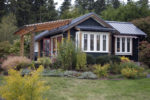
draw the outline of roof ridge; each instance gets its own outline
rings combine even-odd
[[[132,24],[132,22],[126,22],[114,21],[109,21],[105,20],[105,22],[112,23],[117,23],[128,24]]]

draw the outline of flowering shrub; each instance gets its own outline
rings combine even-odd
[[[11,57],[11,56],[7,58],[2,64],[2,69],[7,70],[11,69],[11,68],[15,69],[19,69],[18,70],[22,68],[29,67],[32,62],[31,61],[31,60],[25,57],[23,57],[19,56],[21,57],[17,56]]]
[[[122,69],[121,73],[123,73],[121,74],[127,78],[136,78],[138,74],[138,71],[134,68],[127,68],[129,67]]]
[[[121,62],[130,62],[130,59],[128,57],[122,56],[121,58]]]
[[[99,77],[107,77],[108,76],[108,72],[109,64],[106,64],[102,66],[100,65],[94,65],[93,67],[95,68],[94,73]]]
[[[7,100],[43,100],[43,92],[49,88],[50,87],[48,87],[44,85],[44,81],[42,81],[40,75],[43,70],[43,67],[41,66],[36,70],[31,72],[30,75],[25,75],[23,78],[21,75],[21,71],[17,71],[13,69],[10,69],[8,73],[9,73],[9,75],[5,77],[4,78],[5,84],[3,84],[0,88],[0,94],[2,97],[3,98]]]

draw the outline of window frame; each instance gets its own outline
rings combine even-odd
[[[83,31],[79,31],[77,32],[76,33],[76,46],[80,47],[79,46],[80,44],[79,43],[82,43],[81,44],[81,49],[83,52],[92,52],[105,53],[109,53],[109,37],[110,33],[108,32],[97,32]],[[93,40],[94,44],[94,50],[90,50],[91,45],[90,42],[90,35],[93,34],[94,36],[94,42]],[[84,50],[84,34],[87,34],[87,50]],[[106,35],[106,51],[103,51],[103,35]],[[100,35],[100,50],[97,50],[97,35]],[[79,38],[80,38],[81,35],[81,38],[82,39],[81,42],[80,42],[78,41],[78,44],[77,45],[77,40],[79,40],[80,40]],[[80,34],[80,36],[78,35]]]
[[[115,55],[132,55],[133,51],[133,47],[132,49],[133,43],[133,37],[129,36],[116,36],[115,39]],[[130,52],[126,51],[128,50],[127,43],[127,39],[130,39]],[[118,52],[117,50],[118,46],[117,48],[118,44],[117,46],[118,40],[117,42],[118,37],[120,39],[120,43],[119,48],[120,46],[120,51]],[[123,52],[122,44],[123,38],[125,38],[125,42],[124,47],[125,51]]]

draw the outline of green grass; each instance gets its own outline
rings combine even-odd
[[[93,80],[77,79],[73,78],[55,77],[45,77],[43,78],[46,82],[46,85],[50,86],[51,88],[46,92],[44,96],[48,98],[48,100],[150,100],[150,79],[144,79],[130,80],[124,79],[126,80]],[[1,84],[2,77],[0,77],[0,82]]]
[[[47,85],[51,85],[51,89],[44,95],[49,98],[47,99],[49,100],[150,100],[150,79],[146,79],[128,80],[89,80],[73,79],[69,78],[51,77],[46,77],[45,80],[47,80]]]

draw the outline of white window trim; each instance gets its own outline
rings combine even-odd
[[[81,36],[82,40],[81,41],[82,44],[81,49],[83,52],[91,52],[105,53],[109,53],[109,34],[111,33],[107,32],[97,32],[83,31],[80,31],[76,32],[76,46],[78,46],[79,48],[80,43],[79,45],[80,41],[79,37],[80,38],[79,36]],[[94,34],[94,50],[92,51],[90,49],[90,34]],[[88,45],[87,50],[84,50],[84,34],[85,34],[89,35],[87,36],[88,38],[87,40],[88,44],[87,42]],[[97,35],[100,35],[100,51],[97,51]],[[106,35],[106,51],[103,51],[103,35]],[[77,42],[77,37],[78,39],[78,45]],[[80,34],[82,35],[79,35]]]
[[[136,37],[128,36],[115,36],[115,55],[132,55],[133,50],[132,45],[133,47],[133,38],[134,38]],[[117,38],[120,38],[120,52],[117,52]],[[122,38],[125,38],[125,52],[122,52]],[[127,52],[127,38],[130,38],[130,52]]]

